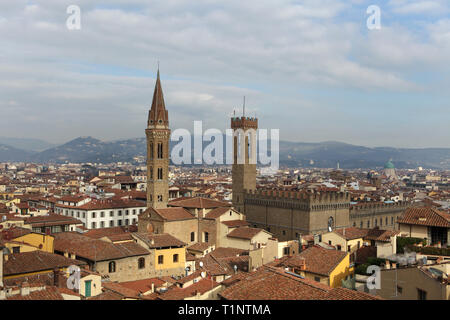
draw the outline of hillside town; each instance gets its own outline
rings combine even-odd
[[[169,153],[169,112],[166,108],[158,70],[146,131],[147,143],[147,158],[128,163],[0,163],[0,300],[450,300],[449,274],[450,270],[450,172],[424,168],[396,169],[393,159],[387,159],[384,168],[343,170],[338,167],[326,169],[280,167],[273,175],[262,174],[261,169],[250,162],[246,151],[245,162],[219,166],[172,165]],[[258,127],[258,119],[244,115],[231,117],[231,128],[245,131]],[[373,280],[374,265],[378,268],[378,278]]]

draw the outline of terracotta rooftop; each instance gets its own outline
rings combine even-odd
[[[29,224],[33,227],[50,226],[59,225],[78,224],[83,225],[82,221],[79,220],[72,217],[55,214],[48,214],[50,215],[38,216],[30,217],[26,219],[25,220],[25,224]]]
[[[249,274],[238,274],[231,279],[225,280],[229,287],[218,294],[226,300],[333,300],[337,299],[342,300],[377,300],[381,298],[343,288],[335,289],[314,281],[295,276],[275,268],[263,266],[256,271]]]
[[[250,223],[244,220],[231,220],[227,221],[222,221],[222,223],[226,225],[226,226],[231,228],[235,227],[239,227],[246,226],[250,225]]]
[[[135,236],[142,241],[146,243],[149,247],[150,248],[155,248],[160,249],[158,248],[179,247],[183,247],[187,244],[181,241],[169,234],[163,234],[141,233],[134,233],[133,235]]]
[[[59,289],[57,287],[53,286],[46,286],[45,289],[30,292],[30,294],[23,296],[20,294],[15,295],[7,298],[7,300],[64,300]]]
[[[149,251],[134,242],[117,243],[115,244],[101,240],[94,239],[72,232],[66,232],[55,234],[54,251],[74,253],[78,256],[93,261],[101,261],[124,258],[134,256],[148,255]]]
[[[227,233],[227,237],[233,238],[237,238],[250,240],[259,233],[264,231],[264,230],[259,228],[241,227],[243,228],[239,228],[232,230],[228,235]]]
[[[231,209],[229,206],[225,206],[227,207],[219,207],[212,210],[205,215],[205,218],[208,219],[216,219],[218,218]]]
[[[121,282],[120,285],[124,287],[138,292],[142,294],[146,292],[151,291],[152,287],[152,283],[153,284],[155,289],[160,287],[164,285],[166,282],[158,278],[151,278],[147,279],[144,279],[135,281]]]
[[[351,240],[355,239],[362,238],[366,235],[367,235],[368,229],[364,229],[353,227],[347,227],[349,228],[338,229],[334,231],[336,233],[343,237],[347,240]]]
[[[199,197],[196,197],[192,198],[186,198],[181,200],[175,199],[169,202],[169,206],[177,207],[192,208],[204,208],[206,209],[222,207],[229,207],[233,206],[230,203],[216,200]]]
[[[194,217],[190,212],[185,209],[181,207],[168,207],[170,208],[165,208],[159,209],[149,208],[145,210],[151,214],[153,212],[155,213],[165,220],[172,221],[195,219],[195,215]]]
[[[326,276],[328,276],[336,267],[347,255],[347,253],[342,251],[326,249],[317,246],[313,246],[306,249],[300,253],[295,255],[285,260],[282,264],[287,267],[300,267],[304,262],[306,266],[305,271]]]
[[[36,251],[8,254],[8,261],[4,261],[3,270],[4,276],[12,275],[35,272],[47,270],[52,270],[55,268],[69,267],[71,265],[86,265],[86,263],[82,261],[67,258],[63,256],[42,251],[36,249]]]
[[[398,223],[414,225],[418,225],[438,227],[450,228],[450,214],[441,211],[431,207],[418,207],[416,208],[408,208],[398,220]]]

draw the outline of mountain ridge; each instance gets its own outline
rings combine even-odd
[[[450,148],[417,148],[371,147],[359,146],[337,141],[311,142],[302,142],[280,141],[279,148],[281,165],[295,167],[315,167],[334,168],[339,161],[340,168],[346,169],[361,168],[373,168],[383,166],[385,162],[392,158],[397,168],[414,168],[420,166],[435,169],[450,169]],[[88,162],[95,163],[130,162],[136,156],[146,156],[146,137],[126,139],[120,139],[112,141],[102,141],[91,136],[84,136],[76,138],[65,143],[39,152],[29,150],[25,150],[11,146],[0,144],[0,161],[32,162],[39,163],[57,163],[72,162],[77,163]],[[170,148],[179,143],[171,141]],[[203,147],[211,143],[203,141]]]

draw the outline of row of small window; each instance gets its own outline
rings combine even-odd
[[[99,224],[99,228],[103,228],[106,227],[105,221],[101,221]],[[91,225],[91,229],[95,229],[97,228],[97,224],[96,222],[92,222]],[[109,220],[109,227],[115,227],[115,223],[112,219],[110,222]],[[129,219],[125,219],[125,224],[123,225],[128,225],[130,224],[130,220]],[[122,220],[118,220],[117,222],[117,226],[122,226]],[[136,217],[132,219],[132,224],[135,224],[137,221]]]
[[[208,232],[204,232],[203,235],[203,242],[207,243],[208,241],[209,243],[209,234]],[[195,232],[191,232],[190,237],[190,241],[192,242],[196,241],[195,238]]]
[[[377,227],[378,225],[378,221],[379,221],[379,225],[380,227],[383,226],[383,220],[382,218],[378,219],[380,220],[376,219],[374,221],[374,227]],[[370,228],[371,224],[369,219],[366,223],[366,227],[369,228]],[[385,219],[385,224],[386,226],[390,224],[388,224],[389,221],[387,216]],[[363,228],[364,226],[364,225],[363,221],[360,221],[360,228]],[[391,225],[394,225],[394,217],[391,217]],[[356,222],[354,222],[353,225],[353,227],[356,227]],[[398,216],[397,219],[398,221]]]
[[[116,272],[116,263],[115,261],[111,261],[108,265],[108,269],[109,273],[113,273]],[[138,259],[138,269],[144,269],[145,267],[145,258],[142,257]],[[179,254],[173,254],[172,259],[173,263],[178,263],[179,261]],[[158,264],[164,264],[164,257],[163,255],[159,255],[158,258]]]
[[[63,215],[69,216],[69,211],[67,210],[59,210],[56,212],[61,213],[65,214]],[[123,211],[125,215],[129,215],[131,211],[127,209]],[[137,213],[137,209],[131,209],[132,215],[136,215]],[[96,218],[97,216],[97,212],[92,212],[91,216],[92,218]],[[105,217],[105,212],[101,211],[99,216],[102,218]],[[109,213],[109,217],[114,217],[114,211],[110,211]],[[78,210],[76,213],[76,217],[80,219],[80,213]],[[74,211],[70,211],[70,216],[75,217],[75,215]],[[118,210],[118,216],[122,216],[122,210]],[[86,218],[86,212],[82,212],[82,218]],[[139,209],[139,213],[143,213],[143,209]]]

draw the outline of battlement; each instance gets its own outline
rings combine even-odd
[[[234,129],[244,129],[242,130],[251,129],[255,129],[255,131],[258,127],[258,119],[254,117],[247,117],[241,116],[243,117],[232,117],[231,120],[231,128]]]
[[[327,204],[340,202],[343,203],[350,203],[350,197],[349,193],[336,191],[316,191],[312,190],[304,191],[290,191],[278,189],[259,189],[257,190],[244,190],[246,200],[247,199],[253,199],[276,200],[297,200],[301,202],[315,204]]]
[[[409,207],[411,204],[411,202],[403,201],[398,201],[400,202],[386,203],[381,202],[369,203],[363,203],[353,204],[350,206],[350,210],[353,211],[362,211],[378,209],[403,209]]]

